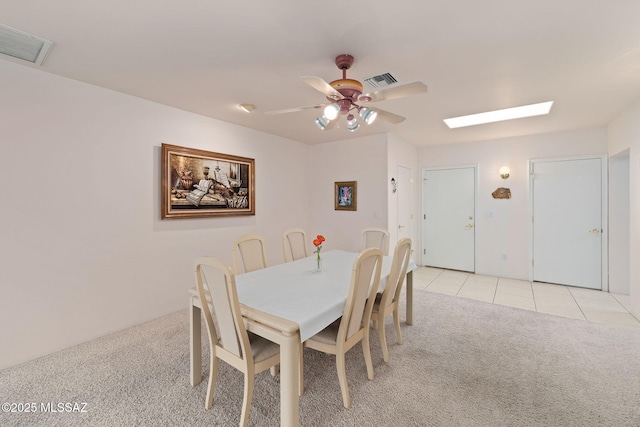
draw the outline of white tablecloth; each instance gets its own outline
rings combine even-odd
[[[249,307],[296,322],[300,328],[301,341],[304,341],[316,334],[341,316],[348,293],[353,265],[358,253],[338,250],[322,252],[323,272],[316,272],[316,255],[306,258],[239,275],[236,278],[239,301]],[[392,257],[386,256],[383,260],[380,289],[383,289],[392,264]],[[417,267],[411,259],[409,271]]]

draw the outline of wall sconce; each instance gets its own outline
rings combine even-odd
[[[395,193],[396,193],[397,189],[397,183],[395,179],[396,178],[391,178],[392,192]]]
[[[509,178],[510,174],[510,170],[509,167],[504,166],[499,169],[499,173],[502,179],[506,179]]]

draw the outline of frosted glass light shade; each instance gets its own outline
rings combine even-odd
[[[340,109],[338,105],[334,103],[331,104],[325,107],[324,112],[324,116],[329,120],[331,120],[336,119],[340,111]]]
[[[324,130],[327,126],[329,122],[329,121],[325,116],[321,116],[315,119],[316,126],[317,125],[321,130]]]
[[[351,132],[355,132],[360,126],[358,122],[355,118],[355,117],[347,121],[347,129]]]
[[[365,122],[365,123],[369,125],[372,124],[375,120],[377,116],[377,112],[367,108],[361,108],[359,113],[362,118]]]

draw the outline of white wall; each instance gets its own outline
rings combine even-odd
[[[323,234],[327,239],[322,250],[337,249],[359,251],[360,232],[366,227],[387,227],[387,195],[386,189],[387,165],[387,135],[380,135],[359,138],[311,146],[311,165],[305,173],[310,179],[309,189],[311,208],[311,225],[307,233],[312,235]],[[334,185],[335,181],[357,181],[357,211],[335,210],[334,197]]]
[[[455,166],[478,165],[478,196],[476,218],[476,273],[525,280],[529,280],[529,234],[530,230],[528,161],[532,159],[579,156],[584,155],[603,154],[607,153],[606,128],[591,129],[475,142],[461,144],[427,147],[419,149],[419,163],[421,168],[433,168]],[[493,199],[491,194],[497,187],[509,187],[512,195],[512,199]],[[501,166],[508,166],[511,170],[511,176],[506,181],[500,178],[498,171]],[[492,219],[486,216],[489,211],[494,213]],[[502,253],[507,255],[506,262],[501,259]]]
[[[187,301],[186,290],[195,284],[191,264],[198,255],[215,255],[231,263],[231,242],[241,234],[260,233],[266,238],[269,263],[282,263],[281,233],[290,226],[309,228],[310,184],[315,178],[309,167],[309,146],[70,80],[1,60],[2,92],[0,99],[0,180],[4,188],[0,220],[0,325],[0,369],[185,308]],[[166,143],[256,158],[256,216],[160,221],[160,144]],[[360,217],[369,211],[383,212],[387,209],[369,200],[371,189],[363,184]],[[343,179],[361,179],[360,175],[346,172]],[[334,162],[333,154],[327,154],[326,164]]]
[[[627,109],[617,118],[609,124],[608,131],[609,152],[613,157],[628,150],[629,164],[629,226],[630,238],[615,239],[616,236],[611,236],[610,245],[617,251],[624,251],[628,244],[630,265],[629,273],[631,305],[630,309],[636,316],[640,318],[640,265],[637,261],[640,257],[640,100]]]

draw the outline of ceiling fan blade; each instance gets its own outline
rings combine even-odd
[[[302,76],[301,79],[302,80],[309,85],[326,96],[335,99],[342,99],[343,97],[341,94],[322,78],[315,76]]]
[[[376,108],[369,108],[372,110],[376,112],[377,112],[377,117],[380,119],[384,120],[393,124],[397,124],[403,122],[406,118],[387,111]]]
[[[338,122],[339,122],[339,118],[329,121],[325,129],[326,130],[330,130],[337,126]]]
[[[270,115],[282,114],[300,111],[310,109],[323,107],[322,103],[319,105],[305,106],[289,108],[288,109],[276,110],[269,111],[265,112],[265,114]]]
[[[371,98],[370,102],[375,102],[388,100],[415,95],[427,92],[427,86],[421,82],[412,83],[380,90],[362,95],[361,97],[369,97]]]

